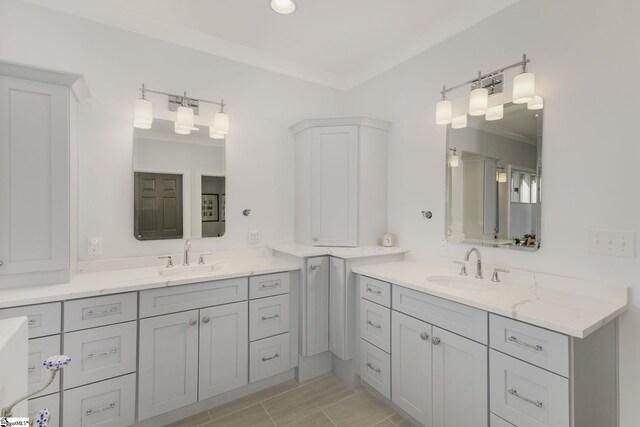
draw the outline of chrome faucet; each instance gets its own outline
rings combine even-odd
[[[483,279],[482,268],[481,256],[480,251],[476,248],[475,247],[470,249],[466,252],[464,260],[469,262],[469,258],[472,252],[476,252],[475,253],[477,257],[476,269],[476,273],[475,278],[478,279]]]
[[[183,266],[190,266],[189,257],[191,249],[191,244],[190,240],[186,240],[185,242],[184,251],[184,255]]]

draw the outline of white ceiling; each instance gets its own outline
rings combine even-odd
[[[349,89],[406,60],[514,3],[519,0],[295,0],[298,8],[294,14],[286,16],[276,14],[270,9],[268,0],[27,0],[26,1],[139,33],[303,79],[341,89]]]

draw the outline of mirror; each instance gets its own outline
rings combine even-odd
[[[139,240],[186,239],[205,237],[221,237],[225,232],[225,205],[226,201],[225,178],[225,141],[209,138],[209,127],[201,126],[187,135],[180,135],[174,132],[174,121],[154,119],[151,129],[134,129],[133,153],[134,185],[134,237]]]
[[[534,251],[540,247],[542,125],[543,121],[543,110],[527,110],[527,104],[504,104],[504,118],[496,121],[487,121],[484,116],[468,118],[468,127],[454,130],[449,124],[447,132],[447,168],[446,233],[448,241],[504,248]]]

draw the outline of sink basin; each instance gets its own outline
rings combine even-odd
[[[193,264],[195,265],[184,266],[164,267],[160,269],[159,273],[161,276],[170,277],[183,276],[197,274],[204,274],[220,269],[220,266],[209,264],[202,265],[198,264]]]
[[[455,289],[466,290],[481,291],[495,289],[496,285],[493,283],[485,281],[480,279],[451,276],[431,276],[427,277],[427,281],[432,284]]]

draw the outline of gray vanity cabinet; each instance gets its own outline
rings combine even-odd
[[[303,356],[311,356],[328,351],[329,345],[329,256],[308,258],[306,261],[306,282],[303,291],[303,334],[302,339],[303,351],[302,349]]]

